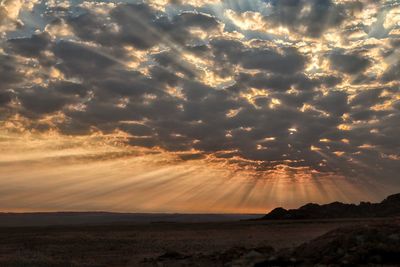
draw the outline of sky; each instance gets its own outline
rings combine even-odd
[[[200,0],[117,0],[113,1],[53,0],[0,0],[0,210],[16,212],[39,211],[89,211],[213,213],[263,213],[277,206],[292,208],[308,203],[379,201],[389,194],[400,192],[400,0],[226,0],[222,1]]]

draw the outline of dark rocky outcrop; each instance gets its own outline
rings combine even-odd
[[[284,250],[277,252],[274,256],[253,265],[257,267],[276,266],[400,266],[400,226],[397,224],[383,224],[381,225],[364,225],[339,228],[301,245],[293,249]]]
[[[307,204],[297,209],[291,209],[287,210],[280,207],[273,210],[260,219],[272,220],[299,219],[323,219],[346,218],[362,218],[385,217],[400,216],[400,194],[396,194],[388,197],[380,203],[376,203],[362,202],[358,205],[352,204],[347,204],[339,202],[335,202],[328,204],[321,205],[312,203]]]
[[[376,222],[372,222],[342,227],[332,230],[325,234],[302,244],[298,246],[276,250],[271,247],[248,248],[242,247],[234,247],[225,251],[208,254],[197,253],[186,255],[176,252],[172,252],[166,253],[156,258],[147,259],[143,262],[144,266],[208,266],[212,267],[217,266],[227,266],[246,267],[250,266],[259,267],[301,267],[316,266],[345,267],[362,266],[366,267],[379,266],[400,266],[400,226],[398,221],[394,220],[388,223]]]

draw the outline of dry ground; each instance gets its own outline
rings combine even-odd
[[[271,246],[277,249],[296,246],[319,236],[338,227],[350,225],[370,223],[372,221],[360,220],[327,220],[323,221],[292,221],[278,222],[253,221],[210,223],[158,223],[92,226],[64,226],[42,227],[0,227],[0,266],[56,266],[99,266],[109,267],[150,265],[142,260],[148,258],[154,258],[170,251],[178,252],[185,255],[201,254],[205,255],[228,250],[234,247],[254,248]]]

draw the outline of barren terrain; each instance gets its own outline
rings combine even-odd
[[[147,223],[134,223],[99,225],[22,227],[0,227],[0,266],[102,266],[106,267],[129,266],[164,266],[185,265],[185,258],[189,256],[198,258],[197,264],[191,261],[192,266],[203,266],[213,263],[218,266],[224,256],[228,253],[234,254],[243,249],[250,251],[254,249],[262,250],[288,248],[292,248],[317,237],[339,227],[372,224],[386,222],[388,219],[362,220],[349,220],[289,221],[242,221],[220,222],[176,223],[171,222]],[[163,262],[163,257],[168,259]]]

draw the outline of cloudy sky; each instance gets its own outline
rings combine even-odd
[[[104,1],[60,0],[0,0],[0,209],[7,211],[96,210],[154,212],[263,212],[276,206],[295,207],[309,201],[321,203],[337,200],[351,202],[363,200],[376,201],[391,193],[400,191],[400,0],[350,0],[155,0],[143,1],[127,0]]]

